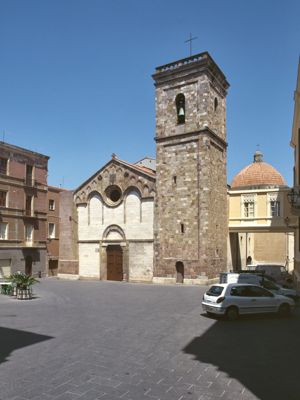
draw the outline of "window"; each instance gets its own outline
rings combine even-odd
[[[26,226],[25,224],[25,241],[28,243],[32,243],[33,239],[33,226],[31,224],[27,224]]]
[[[7,162],[8,160],[4,158],[0,158],[0,172],[1,174],[5,174],[6,176],[7,172]]]
[[[51,211],[55,210],[55,201],[52,199],[50,199],[49,202],[49,210],[51,210]]]
[[[183,235],[185,231],[185,227],[183,223],[180,224],[181,228],[181,232]]]
[[[178,124],[182,124],[185,123],[185,96],[181,93],[176,96],[176,102],[177,118],[177,122]]]
[[[5,191],[0,190],[0,206],[5,207],[6,207],[6,202],[7,192]]]
[[[11,259],[0,259],[0,278],[8,278],[11,274]]]
[[[111,204],[118,203],[120,200],[122,196],[122,194],[121,190],[118,186],[114,185],[110,185],[112,186],[107,187],[105,191],[106,195],[108,199],[111,203]]]
[[[218,106],[218,101],[217,97],[215,97],[214,102],[214,110],[216,113]]]
[[[246,218],[254,218],[255,214],[255,205],[254,196],[252,195],[245,195],[242,197],[243,209],[243,216]]]
[[[247,287],[247,289],[248,294],[246,295],[249,297],[273,297],[273,294],[267,290],[263,288],[255,286],[251,286]]]
[[[26,199],[25,212],[27,216],[31,216],[32,214],[32,196],[26,196]]]
[[[252,202],[246,201],[248,202],[244,202],[244,217],[254,217],[254,202]]]
[[[278,201],[273,200],[271,201],[270,202],[270,206],[271,216],[274,217],[279,217],[280,215],[280,202]]]
[[[55,224],[53,223],[49,223],[48,228],[48,237],[52,239],[53,238],[55,238]]]
[[[230,291],[230,294],[231,296],[246,297],[247,295],[246,287],[244,286],[235,286],[237,287],[232,287]]]
[[[7,230],[8,224],[6,223],[0,223],[0,240],[6,240],[7,238],[7,232],[8,228]]]
[[[33,166],[31,165],[26,165],[26,183],[27,185],[32,186],[33,182]]]
[[[224,289],[224,287],[223,286],[219,286],[215,285],[217,286],[211,286],[211,288],[207,291],[207,295],[213,296],[217,297],[221,295]]]
[[[280,217],[280,201],[279,194],[277,193],[268,193],[269,211],[269,216],[272,217]]]

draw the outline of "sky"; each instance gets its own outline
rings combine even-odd
[[[189,56],[189,46],[185,42],[191,33],[198,38],[193,43],[193,55],[207,50],[224,73],[230,84],[227,99],[227,140],[228,144],[227,165],[227,183],[244,167],[252,162],[254,152],[258,149],[263,153],[265,161],[274,166],[284,177],[288,185],[292,185],[293,151],[290,145],[293,111],[293,101],[300,50],[300,0],[184,0],[25,0],[0,0],[0,140],[49,156],[48,184],[74,190],[110,160],[113,152],[122,160],[135,162],[146,156],[155,157],[155,90],[152,77],[156,67]]]

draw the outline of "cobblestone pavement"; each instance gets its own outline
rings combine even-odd
[[[201,299],[205,288],[198,287],[146,285],[115,282],[64,281],[48,278],[35,286],[36,299],[21,301],[0,295],[0,400],[7,400],[159,400],[234,400],[275,399],[300,400],[299,344],[300,320],[299,307],[293,317],[286,319],[274,317],[247,317],[234,322],[209,318],[201,314]]]

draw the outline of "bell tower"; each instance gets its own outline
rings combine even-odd
[[[204,52],[157,68],[153,76],[156,89],[156,184],[157,191],[155,203],[154,238],[154,282],[166,282],[205,283],[226,269],[228,224],[227,213],[226,142],[226,96],[229,85],[223,73],[208,53]]]

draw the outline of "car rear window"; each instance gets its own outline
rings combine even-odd
[[[216,297],[221,295],[223,291],[224,288],[221,286],[212,286],[207,292],[206,294],[212,296],[216,296]]]

